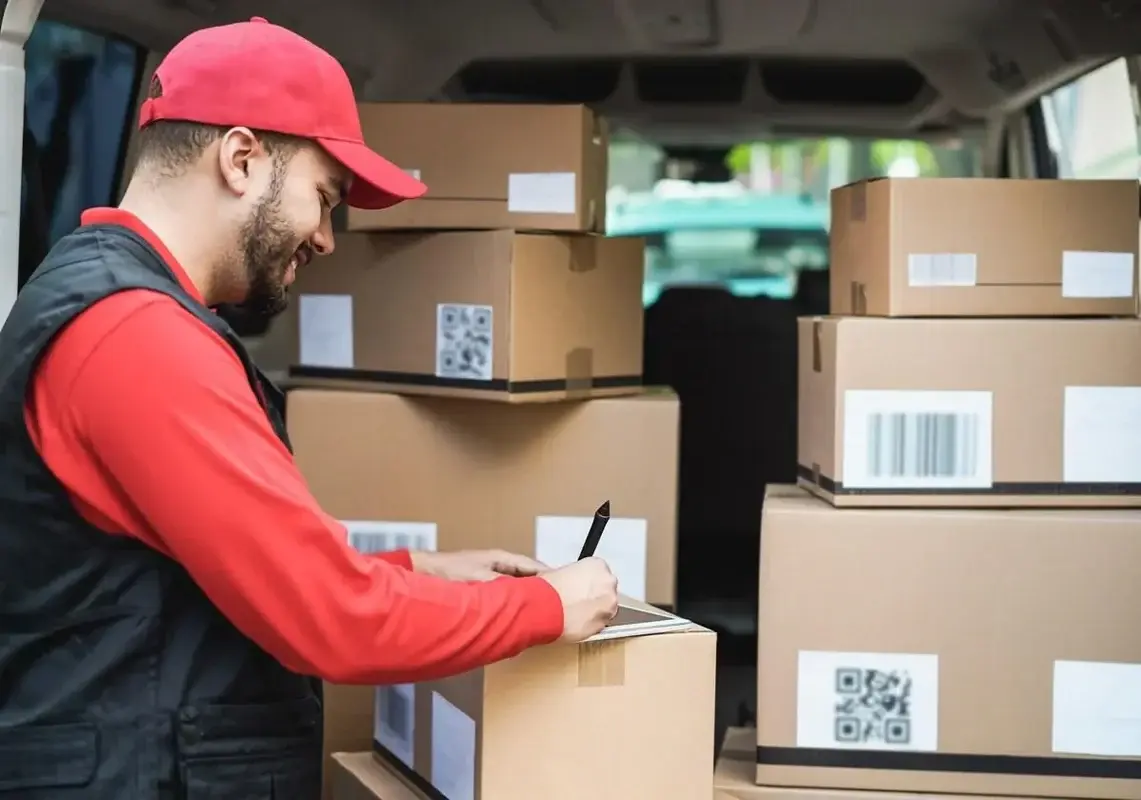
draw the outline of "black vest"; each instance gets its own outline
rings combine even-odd
[[[60,241],[25,286],[0,334],[0,796],[31,800],[269,800],[318,800],[320,792],[322,710],[318,682],[288,671],[223,618],[179,564],[130,537],[109,535],[82,520],[30,441],[22,412],[29,379],[49,341],[74,317],[99,300],[122,290],[145,289],[168,295],[229,343],[244,365],[249,381],[280,438],[288,445],[278,390],[256,370],[241,342],[228,325],[184,291],[160,256],[136,234],[116,226],[87,226]],[[177,465],[154,453],[155,469],[169,471],[171,492],[180,491]],[[124,386],[123,403],[131,403],[131,388]]]

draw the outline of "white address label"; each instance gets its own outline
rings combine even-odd
[[[437,524],[428,522],[372,521],[359,520],[341,520],[342,524],[346,527],[350,546],[362,553],[369,554],[399,550],[435,551],[437,547]]]

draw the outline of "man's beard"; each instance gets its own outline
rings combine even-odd
[[[280,187],[272,185],[241,231],[241,246],[248,289],[246,298],[241,305],[252,315],[270,318],[284,311],[288,305],[287,288],[284,281],[289,263],[297,251],[296,237],[282,218],[280,211]]]

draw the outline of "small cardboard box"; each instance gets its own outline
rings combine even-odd
[[[831,197],[831,314],[898,317],[1131,316],[1136,315],[1139,197],[1137,180],[1070,180],[955,178],[877,178],[833,189]]]
[[[838,506],[1141,506],[1141,319],[902,319],[826,317],[799,319],[799,387],[798,454],[800,483]]]
[[[462,396],[505,402],[537,402],[636,393],[641,387],[643,362],[643,239],[525,233],[494,231],[399,234],[356,234],[340,236],[335,253],[298,274],[292,307],[277,320],[261,347],[263,367],[270,367],[266,353],[276,350],[289,365],[293,385],[329,385],[413,394]]]
[[[604,233],[608,182],[609,137],[606,122],[587,107],[579,105],[444,103],[363,103],[359,107],[364,136],[368,145],[424,182],[429,189],[424,197],[380,211],[348,209],[347,229],[361,231],[385,229],[495,229]]]
[[[626,800],[636,797],[670,800],[708,800],[712,794],[713,751],[709,736],[714,727],[716,634],[688,621],[627,599],[610,627],[580,645],[553,645],[529,650],[515,658],[447,680],[378,689],[375,743],[378,756],[428,792],[475,800]]]

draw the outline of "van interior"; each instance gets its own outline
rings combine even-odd
[[[608,231],[647,237],[645,375],[648,384],[673,386],[682,402],[678,564],[678,611],[721,633],[719,729],[747,720],[753,704],[759,523],[764,484],[796,482],[796,316],[828,313],[829,189],[874,176],[1117,178],[1139,176],[1138,98],[1141,3],[1136,0],[422,0],[36,0],[6,0],[2,40],[19,43],[21,20],[36,20],[27,37],[18,262],[21,285],[56,239],[76,227],[82,209],[117,201],[140,93],[163,52],[192,29],[262,15],[309,38],[342,60],[361,100],[583,103],[602,113],[612,122]],[[254,345],[260,330],[245,330]]]

